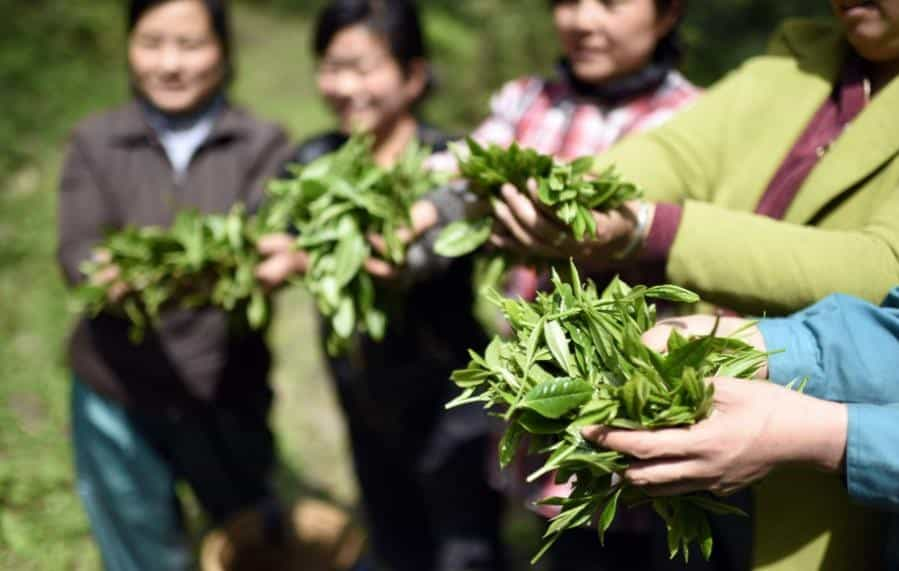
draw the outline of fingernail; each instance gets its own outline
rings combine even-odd
[[[585,438],[598,441],[603,439],[607,431],[606,427],[600,426],[589,426],[581,430],[581,435]]]

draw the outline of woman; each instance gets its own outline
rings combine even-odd
[[[687,3],[681,0],[634,0],[625,2],[602,0],[552,0],[552,15],[562,54],[553,77],[527,76],[506,83],[492,99],[490,116],[472,133],[479,142],[507,146],[513,143],[565,160],[602,153],[619,140],[662,124],[695,101],[701,93],[677,71],[681,56],[679,28]],[[640,549],[647,523],[646,513],[632,513],[625,524],[616,525],[602,557],[611,568],[620,565],[617,560],[633,562],[633,553]],[[582,568],[596,561],[598,545],[592,533],[574,532],[563,537],[550,554],[554,571]],[[522,485],[528,468],[514,465],[500,476],[502,486],[511,496],[527,496],[529,504],[548,496],[567,495],[569,486],[554,484],[551,476],[531,486]],[[540,282],[538,275],[531,268],[517,267],[510,272],[507,294],[533,299]],[[552,507],[537,507],[546,517],[555,515]]]
[[[591,0],[552,0],[552,16],[563,53],[554,78],[527,76],[506,84],[492,100],[490,116],[475,130],[474,137],[479,141],[505,146],[513,142],[565,160],[604,151],[621,138],[661,124],[697,97],[699,93],[677,70],[680,58],[678,27],[686,5],[681,0],[637,0],[626,2]]]
[[[788,318],[764,319],[755,326],[743,319],[728,319],[718,324],[717,335],[739,330],[759,351],[776,350],[758,378],[771,378],[773,384],[714,378],[716,413],[692,428],[645,432],[607,430],[597,427],[585,430],[585,436],[602,445],[639,459],[622,476],[651,495],[667,495],[707,490],[724,495],[755,482],[780,466],[804,464],[823,471],[841,474],[849,495],[855,500],[892,514],[881,565],[888,569],[899,568],[899,468],[894,445],[899,435],[899,384],[894,380],[899,363],[899,289],[894,288],[879,308],[851,296],[835,295]],[[685,335],[708,335],[714,326],[715,319],[700,315],[665,321],[644,336],[644,343],[661,352],[673,327]],[[778,386],[799,378],[808,378],[803,395]],[[878,566],[877,557],[860,554],[854,566],[868,570]]]
[[[483,335],[472,315],[471,261],[459,259],[443,271],[407,285],[409,267],[398,280],[395,270],[369,259],[368,270],[381,278],[380,295],[393,299],[386,338],[380,343],[363,336],[348,357],[329,360],[351,439],[353,459],[369,524],[375,558],[392,571],[461,571],[471,569],[497,570],[505,568],[499,533],[501,508],[499,495],[487,485],[483,461],[487,454],[487,417],[477,405],[445,412],[443,405],[456,395],[448,375],[468,361],[467,347],[483,342]],[[427,58],[417,11],[407,0],[333,0],[320,12],[313,44],[318,61],[317,79],[320,92],[337,117],[340,128],[302,143],[294,155],[294,162],[307,163],[339,148],[354,129],[372,133],[374,157],[381,166],[391,166],[415,140],[439,150],[445,148],[446,136],[416,119],[415,106],[424,95],[428,84]],[[258,279],[273,287],[306,267],[305,253],[291,251],[291,237],[274,234],[260,245],[269,258],[258,268]],[[455,217],[451,204],[435,197],[434,218]],[[420,240],[412,249],[425,248]]]
[[[686,0],[636,0],[625,2],[611,2],[607,0],[552,0],[552,15],[562,54],[554,77],[526,76],[508,83],[492,98],[490,115],[472,134],[481,143],[505,146],[515,143],[564,160],[601,153],[623,138],[661,125],[696,99],[701,92],[677,71],[681,56],[679,26],[686,9]],[[535,272],[517,267],[510,275],[511,294],[531,298],[539,284]]]
[[[78,321],[68,352],[74,376],[71,406],[77,483],[107,570],[191,569],[191,551],[175,492],[176,481],[186,481],[214,524],[241,510],[272,501],[267,478],[275,460],[274,440],[266,422],[272,395],[268,384],[269,354],[262,334],[232,332],[226,314],[214,309],[166,312],[157,328],[138,346],[129,342],[127,321],[109,314]],[[179,209],[194,208],[204,212],[226,212],[236,201],[254,207],[263,196],[263,180],[274,173],[289,151],[284,133],[274,125],[263,123],[227,102],[226,86],[233,73],[227,4],[214,0],[132,0],[128,13],[128,63],[134,98],[124,106],[85,120],[74,130],[61,179],[59,213],[59,261],[70,285],[84,280],[78,266],[90,258],[105,232],[131,225],[168,225]],[[115,280],[115,268],[109,268],[108,277]]]
[[[776,38],[768,55],[753,60],[715,86],[697,105],[652,133],[631,139],[599,158],[600,167],[611,164],[647,190],[648,201],[630,203],[616,212],[594,214],[602,230],[588,243],[574,244],[559,225],[516,189],[505,189],[505,206],[497,212],[505,229],[494,243],[555,258],[573,256],[584,264],[600,267],[665,262],[668,280],[698,290],[708,301],[744,312],[777,314],[798,310],[838,290],[876,301],[896,282],[899,271],[895,253],[899,242],[895,220],[899,210],[895,189],[899,174],[899,119],[894,111],[899,101],[899,82],[894,80],[899,64],[899,0],[881,0],[863,3],[833,0],[837,24],[788,23]],[[877,548],[867,532],[870,513],[847,505],[837,478],[791,470],[761,483],[756,492],[755,563],[761,569],[800,569],[849,566],[854,552]],[[780,508],[796,489],[807,489],[822,499],[786,514]]]

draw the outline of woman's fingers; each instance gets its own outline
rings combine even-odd
[[[109,265],[94,273],[91,277],[91,282],[95,285],[104,286],[113,283],[121,277],[121,273],[120,268],[116,265]]]
[[[540,202],[538,198],[521,193],[517,188],[510,184],[505,184],[500,191],[509,210],[519,223],[531,234],[541,241],[558,246],[563,243],[567,245],[571,242],[570,231],[555,222],[538,206]]]
[[[392,280],[397,278],[400,274],[399,270],[393,265],[383,260],[375,258],[369,258],[364,261],[363,265],[365,269],[370,275],[383,280]]]
[[[99,264],[107,264],[111,262],[112,256],[110,252],[107,248],[103,247],[98,247],[93,250],[91,258],[94,263]]]
[[[267,256],[290,251],[295,249],[296,238],[286,233],[276,233],[262,236],[257,242],[257,250],[262,254]]]
[[[508,232],[524,249],[523,251],[533,256],[538,256],[548,258],[565,258],[564,253],[556,249],[546,245],[539,239],[534,236],[519,222],[506,203],[499,201],[495,201],[493,207],[495,216]]]
[[[289,279],[293,273],[292,265],[288,256],[282,254],[271,256],[257,266],[255,273],[256,278],[262,285],[268,289],[272,289],[281,285]]]
[[[713,482],[702,474],[702,464],[691,459],[662,459],[660,460],[638,461],[632,463],[622,476],[629,484],[643,489],[649,496],[661,496],[678,495],[707,489]]]
[[[662,458],[682,458],[690,455],[695,439],[690,428],[675,428],[656,431],[640,430],[635,431],[611,429],[601,426],[583,428],[582,434],[585,438],[601,446],[641,460],[650,460]]]
[[[367,237],[368,242],[378,254],[386,257],[388,248],[386,239],[381,234],[369,234]],[[395,230],[395,235],[399,242],[405,245],[407,245],[413,241],[416,237],[415,231],[405,227]]]
[[[258,265],[255,272],[255,276],[260,283],[268,289],[273,289],[282,285],[295,275],[300,274],[306,271],[308,264],[308,255],[302,251],[289,251],[277,254],[269,257]]]

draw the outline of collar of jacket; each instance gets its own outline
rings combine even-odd
[[[853,189],[878,172],[899,155],[899,83],[899,78],[895,78],[875,95],[860,114],[849,124],[805,181],[796,199],[787,211],[786,219],[803,223],[814,220],[832,200]],[[842,31],[835,22],[792,21],[786,24],[772,42],[770,56],[785,55],[794,59],[800,73],[791,78],[784,77],[782,87],[785,92],[803,93],[811,104],[806,111],[810,116],[831,95],[849,56],[853,53]]]
[[[592,84],[581,80],[575,75],[571,62],[566,58],[562,58],[557,65],[559,77],[568,84],[577,95],[597,100],[602,104],[613,105],[654,91],[665,81],[669,74],[675,67],[675,60],[670,57],[659,55],[641,69],[629,75],[605,81],[600,84]]]
[[[148,121],[139,101],[134,99],[119,109],[115,119],[112,134],[112,140],[117,144],[127,146],[151,144],[157,140],[157,135]],[[250,136],[251,126],[243,113],[236,109],[226,99],[223,109],[218,117],[208,138],[206,144],[215,143]]]

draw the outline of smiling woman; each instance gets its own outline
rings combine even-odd
[[[69,346],[69,360],[74,376],[71,406],[77,485],[107,569],[191,569],[191,553],[174,491],[176,480],[186,481],[213,522],[219,524],[237,512],[272,501],[268,478],[275,459],[274,442],[266,421],[272,396],[268,383],[270,357],[263,334],[236,332],[223,312],[209,308],[164,311],[158,326],[137,346],[129,342],[127,321],[110,313],[79,320]],[[195,209],[205,213],[223,213],[240,201],[252,209],[262,200],[264,180],[275,172],[287,152],[286,137],[280,128],[259,121],[228,103],[224,87],[230,74],[227,5],[223,0],[132,0],[129,12],[128,58],[135,100],[121,107],[84,120],[74,130],[60,184],[58,258],[68,282],[73,285],[85,280],[79,268],[87,259],[104,259],[94,248],[106,232],[130,226],[168,226],[180,209]],[[118,270],[109,266],[106,277],[115,281]]]
[[[442,405],[456,395],[448,375],[468,361],[467,346],[484,336],[472,314],[471,259],[460,259],[428,271],[410,270],[416,256],[427,259],[425,239],[411,245],[406,266],[389,277],[376,272],[369,262],[366,268],[377,280],[378,293],[390,299],[387,317],[390,327],[380,343],[368,336],[357,336],[348,355],[327,361],[349,428],[354,465],[369,526],[375,558],[391,571],[503,571],[506,560],[500,538],[500,495],[488,485],[483,464],[487,454],[488,416],[475,404],[447,412]],[[383,166],[393,165],[416,141],[437,150],[445,149],[447,136],[416,118],[416,105],[427,92],[428,62],[416,5],[412,0],[330,0],[322,10],[317,21],[314,50],[318,60],[317,81],[320,93],[335,115],[338,128],[303,142],[294,153],[294,163],[307,164],[344,146],[355,130],[371,135],[374,159]],[[273,286],[282,283],[292,274],[305,272],[306,256],[290,247],[296,240],[278,234],[269,236],[261,246],[268,258],[258,267],[258,277]]]
[[[133,87],[163,112],[174,114],[184,114],[200,106],[219,90],[231,71],[229,32],[225,26],[224,13],[221,4],[216,2],[211,6],[200,1],[159,3],[160,2],[133,2],[129,17],[130,36],[128,50],[128,58]],[[197,22],[206,22],[198,27]]]

